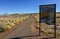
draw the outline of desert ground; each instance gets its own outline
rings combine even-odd
[[[49,37],[47,38],[53,39],[55,38],[50,38],[51,37],[55,36],[54,35],[54,25],[46,25],[45,23],[41,23],[41,27],[39,24],[40,24],[39,21],[39,14],[13,14],[9,15],[0,15],[0,39],[6,39],[17,38],[15,37],[22,39],[39,39],[47,37]],[[59,39],[60,37],[60,14],[58,12],[56,15],[56,29],[57,27],[56,32],[57,38],[56,39]],[[41,32],[40,34],[39,29],[39,27]],[[38,35],[41,34],[41,36]]]

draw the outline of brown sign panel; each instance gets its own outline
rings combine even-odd
[[[51,4],[47,5],[40,5],[40,24],[41,26],[40,27],[42,32],[43,30],[42,34],[44,32],[45,33],[49,36],[52,37],[56,37],[56,4]]]

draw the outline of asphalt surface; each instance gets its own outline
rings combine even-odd
[[[36,30],[35,29],[37,25],[35,22],[34,18],[31,16],[29,18],[22,23],[17,26],[17,28],[16,28],[10,32],[10,30],[8,34],[0,38],[1,39],[10,39],[14,38],[17,39],[15,38],[20,39],[40,39],[38,35],[39,35],[39,32]],[[0,34],[0,36],[1,36],[1,35]]]

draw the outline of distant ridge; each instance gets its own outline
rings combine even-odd
[[[58,14],[60,14],[60,12],[55,12]]]
[[[27,14],[29,13],[25,14],[21,14],[15,13],[17,14],[6,14],[7,15],[24,15],[35,14],[40,14],[38,13],[31,13]],[[2,15],[0,13],[0,16],[4,16],[5,14]],[[58,14],[60,14],[60,12],[55,12]]]

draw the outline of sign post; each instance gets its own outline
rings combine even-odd
[[[40,5],[39,8],[40,12],[39,10],[40,15],[39,13],[40,18],[39,21],[40,19],[39,23],[41,24],[39,24],[40,26],[39,30],[40,28],[39,32],[43,31],[45,33],[46,33],[51,37],[55,37],[56,39],[56,4],[49,4],[47,5]],[[44,27],[44,28],[43,29],[43,27]],[[45,30],[46,31],[44,31],[44,30]]]

